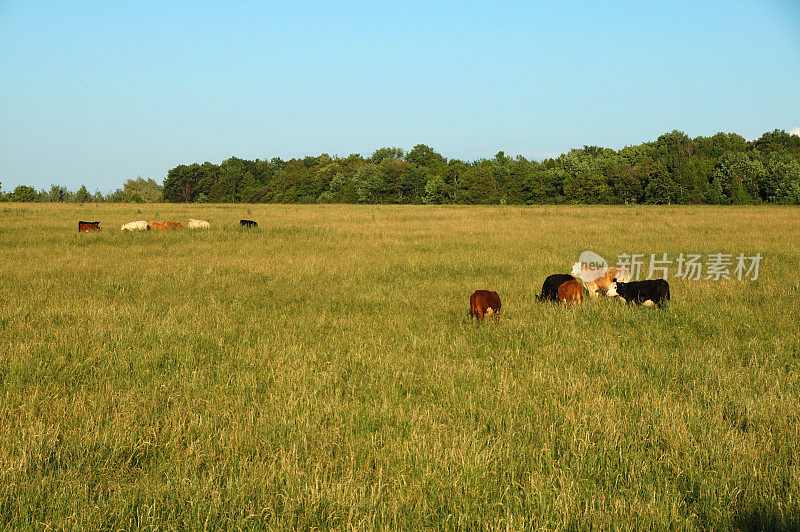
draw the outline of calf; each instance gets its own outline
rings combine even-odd
[[[79,221],[79,232],[100,231],[101,229],[99,223],[101,222],[95,222]]]
[[[477,317],[478,321],[482,321],[486,315],[493,316],[497,320],[499,316],[499,312],[501,308],[501,302],[499,296],[496,291],[481,290],[477,290],[470,295],[470,317],[473,319]]]
[[[565,303],[581,303],[583,299],[583,289],[581,283],[575,279],[561,284],[558,289],[558,300]]]
[[[617,296],[624,300],[627,304],[633,303],[648,306],[655,305],[662,309],[670,300],[670,291],[668,282],[663,279],[649,280],[625,283],[619,282],[615,279],[606,294],[611,297]]]
[[[258,226],[257,222],[250,220],[249,220],[244,219],[240,220],[240,225],[247,228],[257,228]]]
[[[567,274],[554,274],[547,277],[544,282],[542,287],[541,294],[537,296],[540,301],[559,301],[558,290],[563,283],[574,280],[574,276]]]
[[[162,223],[166,228],[171,229],[182,229],[183,225],[179,222],[170,221],[166,221]]]

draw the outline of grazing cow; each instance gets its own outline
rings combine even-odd
[[[165,230],[167,229],[166,225],[163,223],[155,221],[151,221],[147,223],[150,227],[150,229]]]
[[[208,221],[203,220],[189,219],[187,226],[190,229],[210,229],[210,225]]]
[[[96,222],[79,221],[79,232],[97,231],[101,230],[100,226],[100,222],[94,221]]]
[[[258,226],[257,222],[250,220],[242,219],[241,221],[240,219],[240,224],[242,227],[251,228],[257,228]]]
[[[628,304],[633,303],[648,306],[655,305],[662,309],[670,299],[670,291],[668,282],[664,279],[648,280],[628,283],[617,281],[616,278],[607,291],[608,296],[613,297],[618,296]]]
[[[594,298],[598,298],[601,292],[606,292],[614,281],[615,278],[623,282],[629,281],[631,276],[627,268],[620,267],[590,268],[588,264],[584,262],[574,262],[572,265],[572,275],[581,279],[590,296]]]
[[[473,320],[476,316],[479,321],[483,320],[486,315],[491,316],[493,315],[496,321],[498,319],[501,303],[499,296],[496,291],[481,290],[477,290],[470,295],[470,316]]]
[[[150,228],[146,221],[136,221],[134,222],[130,222],[122,225],[121,230],[126,231],[124,230],[131,231],[142,231],[149,230]]]
[[[582,303],[583,299],[583,289],[580,281],[572,280],[561,284],[558,289],[558,300],[564,303]]]
[[[179,222],[170,221],[167,221],[163,222],[164,226],[169,229],[182,229],[183,225]]]
[[[559,301],[558,290],[562,283],[575,280],[573,276],[568,274],[554,274],[547,277],[544,282],[542,288],[541,293],[538,297],[539,300],[546,301]]]

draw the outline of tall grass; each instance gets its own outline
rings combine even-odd
[[[180,205],[0,205],[0,523],[6,528],[422,528],[722,528],[800,528],[800,354],[799,209],[772,207],[420,207]],[[620,253],[739,252],[765,255],[758,282],[670,280],[673,301],[667,311],[630,307],[604,298],[571,309],[534,300],[546,275],[563,271],[586,248],[610,258]],[[209,219],[210,231],[120,233],[119,224],[133,220],[191,219]],[[498,324],[468,321],[468,295],[479,287],[500,292],[504,313]],[[103,232],[77,234],[77,219],[100,219]],[[258,220],[258,231],[237,228],[239,217]]]

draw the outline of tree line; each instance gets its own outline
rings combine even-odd
[[[679,130],[666,133],[654,141],[616,150],[589,145],[542,161],[507,156],[502,150],[492,158],[467,162],[445,157],[423,143],[408,151],[394,147],[380,148],[367,158],[357,154],[346,157],[323,155],[289,159],[249,160],[232,157],[217,165],[209,162],[177,166],[169,171],[161,186],[151,179],[128,180],[122,188],[107,196],[89,194],[85,187],[73,194],[55,185],[48,192],[18,187],[3,198],[14,201],[156,201],[179,202],[435,204],[539,204],[566,203],[593,204],[754,204],[767,203],[800,204],[800,137],[776,129],[751,142],[736,133],[719,133],[713,136],[691,138]]]
[[[106,202],[111,203],[151,203],[164,201],[163,186],[152,179],[138,177],[134,179],[129,179],[124,182],[123,187],[105,195],[98,191],[93,193],[89,192],[85,185],[80,187],[77,191],[71,191],[60,185],[51,185],[49,190],[37,190],[31,186],[23,185],[18,186],[12,191],[4,194],[0,187],[0,201],[35,202],[72,203]]]

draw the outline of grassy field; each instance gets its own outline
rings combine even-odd
[[[717,529],[800,529],[800,280],[800,209],[773,207],[467,207],[88,205],[0,204],[0,528],[370,528]],[[564,271],[587,248],[609,258],[621,253],[761,253],[764,257],[758,282],[670,280],[673,304],[666,311],[625,306],[618,300],[600,299],[572,308],[535,301],[545,275]],[[500,322],[477,325],[467,320],[469,294],[476,288],[497,289],[504,302]],[[123,221],[209,219],[210,231],[120,233]],[[77,234],[78,219],[102,221],[102,233]],[[238,229],[238,218],[258,220],[259,230]]]

